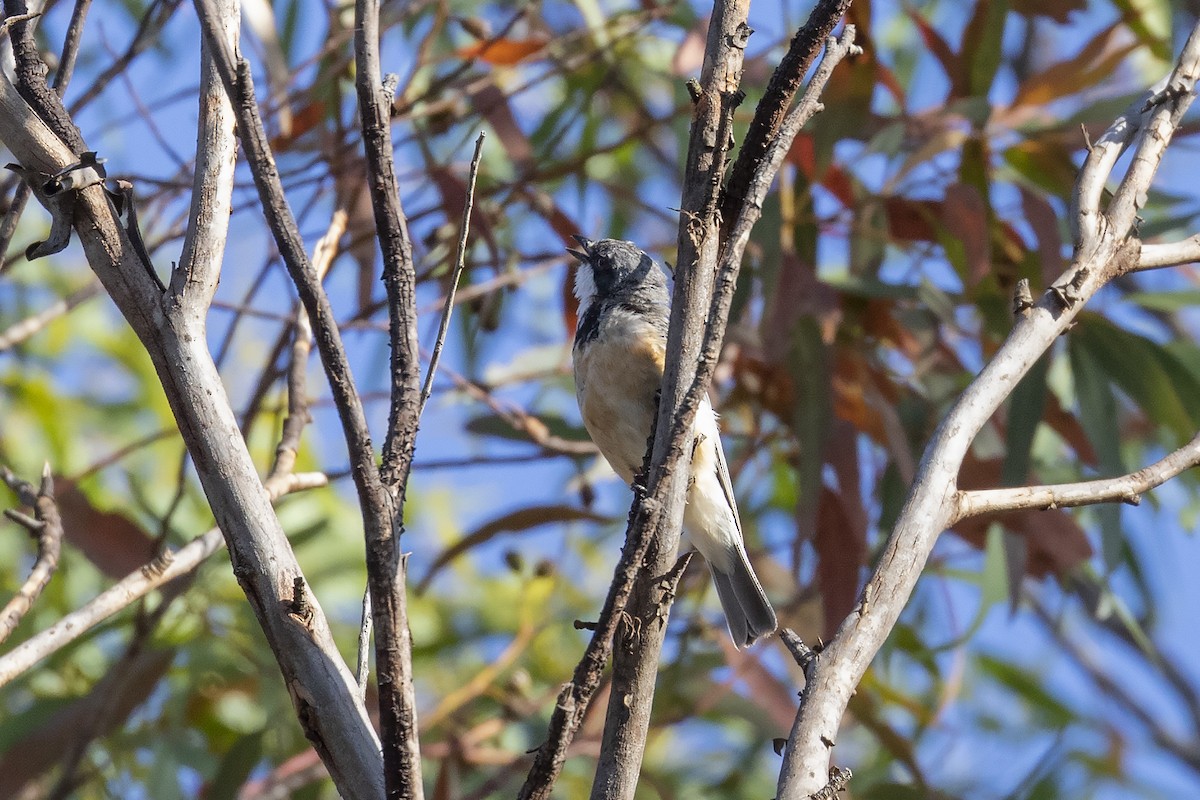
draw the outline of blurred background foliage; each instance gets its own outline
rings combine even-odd
[[[577,418],[568,360],[575,310],[564,247],[571,233],[629,238],[672,263],[680,171],[690,106],[684,80],[699,72],[707,10],[696,3],[539,2],[486,4],[447,0],[385,5],[384,68],[400,76],[393,110],[402,193],[416,245],[424,347],[432,343],[465,193],[466,161],[478,130],[489,132],[460,303],[418,442],[407,527],[415,665],[428,788],[435,799],[513,796],[585,639],[572,621],[594,619],[616,560],[630,494],[596,457]],[[824,96],[825,110],[797,140],[751,241],[715,391],[755,564],[785,623],[813,643],[848,614],[939,418],[1007,333],[1015,281],[1046,287],[1069,260],[1068,196],[1084,150],[1137,95],[1166,72],[1198,8],[1169,0],[855,1],[850,15],[866,52],[838,69]],[[942,539],[915,597],[853,701],[834,761],[853,768],[852,798],[1151,798],[1200,794],[1200,655],[1196,476],[1186,474],[1134,507],[1010,514],[966,523]],[[299,729],[274,664],[222,552],[186,581],[127,609],[0,690],[0,797],[334,797]],[[47,216],[35,208],[23,215],[0,274],[0,462],[32,479],[47,460],[56,473],[68,538],[59,572],[5,650],[43,629],[167,547],[177,547],[213,524],[148,359],[93,280],[77,248],[32,265],[20,254],[47,232]],[[1200,426],[1199,272],[1193,266],[1129,276],[1107,286],[979,437],[959,479],[964,488],[1066,481],[1129,472],[1187,441]],[[301,0],[247,0],[243,48],[254,64],[280,167],[306,236],[314,243],[340,208],[350,220],[328,283],[379,440],[386,417],[386,316],[356,128],[349,5]],[[731,648],[702,566],[695,563],[673,616],[639,798],[772,797],[778,764],[771,740],[788,735],[801,677],[777,640],[742,654]],[[124,0],[92,9],[67,104],[112,173],[135,182],[144,235],[163,273],[179,250],[191,184],[199,32],[191,7],[176,0]],[[209,334],[252,450],[265,473],[280,425],[295,298],[264,227],[248,173],[239,173],[231,239]],[[335,487],[285,498],[278,510],[347,658],[353,660],[363,576],[360,524],[320,366],[311,365],[313,415],[299,469],[328,471]],[[1198,230],[1196,121],[1181,129],[1143,214],[1142,236],[1174,241]],[[742,126],[808,4],[784,0],[753,5]],[[563,799],[586,796],[603,719],[592,712],[557,789]],[[6,521],[0,539],[0,595],[13,593],[33,560],[28,537]],[[72,4],[50,0],[38,32],[49,62],[59,50]]]

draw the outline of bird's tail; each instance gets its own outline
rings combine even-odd
[[[729,559],[729,569],[721,572],[710,564],[718,596],[724,611],[729,629],[735,645],[740,649],[751,645],[758,639],[775,631],[777,626],[776,614],[766,596],[743,549],[738,546],[736,557]]]

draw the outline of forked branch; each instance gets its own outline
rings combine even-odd
[[[855,611],[843,622],[818,659],[786,747],[778,789],[779,800],[802,800],[819,792],[827,784],[833,745],[852,692],[898,619],[940,533],[976,503],[989,500],[984,493],[959,493],[956,487],[958,471],[975,436],[1033,364],[1070,325],[1086,302],[1110,279],[1137,269],[1142,248],[1136,233],[1136,212],[1145,200],[1162,155],[1194,97],[1200,62],[1200,25],[1191,34],[1172,74],[1127,110],[1091,148],[1077,182],[1072,204],[1076,251],[1071,265],[1037,301],[1022,311],[1004,344],[945,416],[926,449],[909,495]],[[1092,501],[1123,499],[1180,469],[1194,457],[1191,444],[1159,465],[1156,474],[1114,479],[1104,490],[1084,484],[1067,487],[1037,487],[1021,491],[1040,502],[1046,499],[1081,499],[1080,493],[1092,493]],[[1120,155],[1131,148],[1135,154],[1108,207],[1100,207],[1104,191]],[[1034,501],[1005,496],[1005,504],[1022,503]]]

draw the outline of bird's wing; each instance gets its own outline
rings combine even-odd
[[[698,418],[696,427],[698,432],[712,439],[715,467],[718,480],[734,519],[739,535],[742,531],[739,514],[734,494],[731,477],[729,473],[720,437],[720,432],[716,414],[711,405],[710,401],[706,395],[698,411]]]

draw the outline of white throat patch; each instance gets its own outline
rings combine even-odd
[[[579,302],[579,316],[583,315],[591,304],[596,294],[593,269],[591,265],[584,263],[580,263],[577,268],[574,286],[574,295]]]

